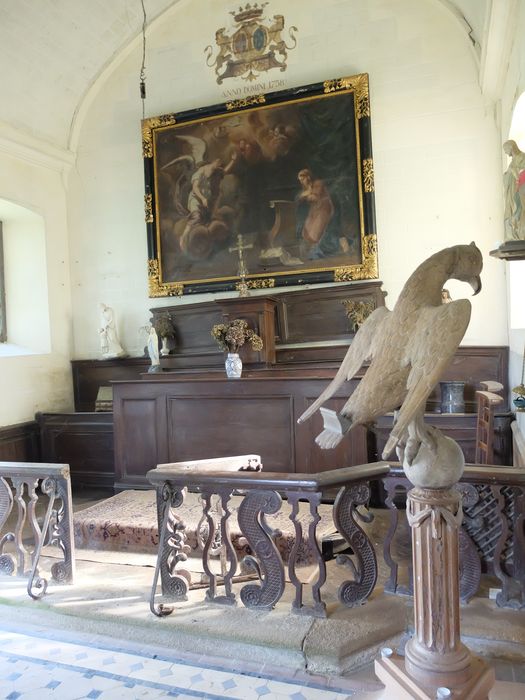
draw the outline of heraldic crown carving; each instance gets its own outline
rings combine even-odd
[[[288,33],[293,45],[288,46],[282,36],[285,26],[284,16],[279,14],[270,19],[263,16],[264,9],[268,3],[248,4],[231,13],[236,24],[231,34],[227,34],[225,26],[216,31],[216,43],[219,50],[213,61],[211,61],[214,52],[211,45],[205,48],[207,65],[214,68],[218,85],[228,78],[239,77],[249,81],[255,80],[260,72],[265,72],[274,68],[286,71],[288,52],[295,48],[297,43],[294,32],[298,31],[296,26],[290,27]]]

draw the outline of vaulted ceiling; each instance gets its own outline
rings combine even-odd
[[[140,0],[27,0],[0,0],[0,67],[1,75],[0,128],[8,132],[13,130],[63,149],[68,148],[72,124],[85,95],[103,71],[122,50],[141,34],[143,14]],[[484,38],[486,14],[490,11],[492,0],[427,0],[441,3],[454,13],[480,54]],[[144,0],[149,24],[179,0]]]

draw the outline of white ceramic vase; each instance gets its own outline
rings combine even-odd
[[[238,353],[232,353],[228,352],[225,362],[226,375],[230,379],[237,379],[241,378],[242,372],[242,361]]]
[[[169,355],[170,351],[168,345],[168,338],[166,337],[162,337],[161,340],[162,345],[161,346],[160,354],[161,356],[165,356]]]

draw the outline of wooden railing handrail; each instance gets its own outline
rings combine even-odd
[[[525,485],[525,470],[514,467],[510,467],[495,465],[466,464],[460,482],[477,483],[484,483],[490,485],[498,484],[503,486],[510,485],[521,486]],[[401,465],[397,463],[390,463],[390,470],[388,476],[397,477],[407,477]]]
[[[386,462],[377,462],[368,464],[331,470],[308,475],[304,474],[277,472],[254,472],[246,471],[232,472],[208,470],[204,469],[196,471],[163,465],[146,473],[148,479],[154,486],[169,481],[172,485],[192,487],[201,486],[213,486],[218,487],[231,485],[236,489],[266,490],[270,489],[278,491],[297,490],[309,492],[316,492],[338,487],[352,482],[365,481],[382,477],[388,475],[391,466]]]
[[[41,478],[44,476],[60,476],[69,477],[70,470],[69,465],[65,464],[27,462],[0,461],[0,476],[17,476],[21,475],[29,477],[33,476]]]

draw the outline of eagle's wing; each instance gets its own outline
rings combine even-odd
[[[384,305],[374,310],[358,330],[334,378],[318,398],[298,419],[298,423],[302,423],[313,415],[325,401],[329,399],[339,388],[345,382],[353,378],[364,362],[372,358],[376,344],[374,340],[377,336],[378,331],[390,312]]]
[[[399,412],[397,420],[383,451],[382,458],[386,459],[393,449],[404,436],[409,424],[424,407],[426,400],[451,360],[464,335],[470,319],[471,305],[468,300],[460,300],[437,307],[428,306],[422,308],[412,337],[408,340],[407,353],[411,368],[407,381],[408,392]]]

